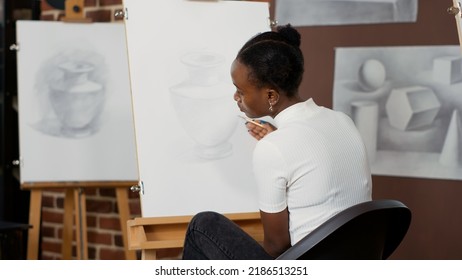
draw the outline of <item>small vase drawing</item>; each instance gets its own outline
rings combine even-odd
[[[233,100],[233,96],[234,86],[230,83],[222,82],[220,78],[220,69],[224,62],[224,57],[216,53],[206,52],[192,52],[185,55],[181,58],[182,63],[187,67],[189,75],[188,79],[170,88],[171,98],[172,103],[180,122],[187,133],[196,142],[195,152],[200,158],[207,159],[218,159],[227,157],[232,154],[232,145],[228,140],[234,132],[237,125],[237,108]]]
[[[97,125],[96,125],[105,101],[104,86],[89,79],[89,75],[95,69],[92,64],[84,62],[66,62],[57,66],[63,73],[63,78],[54,84],[50,85],[50,101],[53,109],[61,125],[61,135],[68,137],[85,137],[95,132]]]

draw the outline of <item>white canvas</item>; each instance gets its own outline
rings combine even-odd
[[[236,1],[194,1],[172,0],[155,1],[125,0],[127,37],[140,176],[143,187],[141,202],[143,216],[167,216],[192,215],[200,211],[211,210],[225,213],[258,212],[256,188],[252,168],[252,151],[256,141],[248,135],[242,119],[238,118],[240,112],[233,98],[235,90],[230,77],[230,66],[240,47],[250,38],[260,32],[269,30],[269,9],[267,3]]]
[[[17,54],[18,74],[18,96],[20,152],[20,183],[49,182],[116,181],[138,180],[138,176],[131,102],[127,54],[125,40],[125,30],[123,24],[99,23],[86,24],[38,21],[17,21],[17,42],[19,49]]]

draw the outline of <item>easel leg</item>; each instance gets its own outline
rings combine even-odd
[[[136,255],[135,251],[128,249],[127,221],[131,218],[130,217],[129,204],[127,190],[126,188],[116,188],[116,192],[118,209],[121,229],[122,231],[122,236],[124,245],[125,255],[126,260],[136,260]]]
[[[41,211],[42,195],[42,191],[37,189],[33,189],[35,190],[31,190],[30,199],[29,219],[29,223],[32,227],[28,232],[28,237],[27,258],[29,260],[37,260],[38,258],[39,239],[40,229]]]
[[[73,222],[74,198],[74,189],[66,189],[65,193],[64,206],[63,230],[62,257],[63,260],[68,260],[72,259],[72,250],[73,228]]]
[[[83,260],[88,260],[88,248],[87,237],[86,202],[86,196],[84,191],[80,188],[74,190],[75,219],[76,231],[77,256],[78,259]]]
[[[157,258],[157,250],[155,249],[143,249],[141,259],[144,260],[156,260]]]

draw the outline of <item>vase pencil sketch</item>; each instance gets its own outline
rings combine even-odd
[[[105,91],[103,85],[92,80],[88,77],[94,69],[93,65],[87,62],[80,62],[73,61],[60,64],[57,66],[63,73],[62,78],[54,84],[50,85],[50,101],[53,109],[61,125],[61,135],[69,137],[84,137],[89,135],[94,130],[104,104],[105,98]]]
[[[170,87],[171,99],[173,106],[181,124],[189,136],[196,142],[195,152],[198,157],[205,159],[217,159],[227,157],[232,154],[232,145],[229,140],[235,130],[238,122],[236,109],[232,99],[233,85],[222,81],[220,69],[224,62],[224,57],[217,53],[205,52],[191,52],[181,57],[181,62],[187,67],[189,76],[185,81]]]

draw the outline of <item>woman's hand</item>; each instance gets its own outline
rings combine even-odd
[[[259,121],[255,121],[261,124],[261,126],[259,126],[251,122],[246,122],[246,126],[250,135],[256,139],[259,140],[266,136],[268,134],[278,129],[271,124],[267,122]]]

